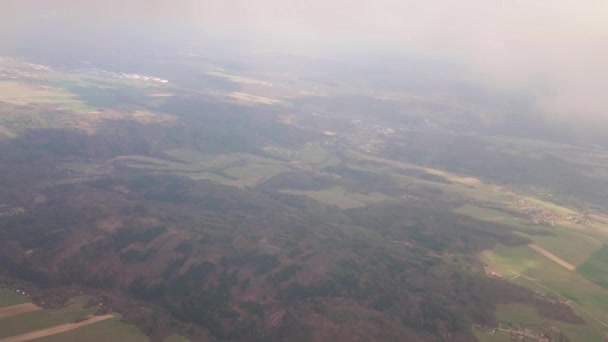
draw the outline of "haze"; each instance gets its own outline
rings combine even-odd
[[[208,37],[238,37],[240,41],[252,43],[254,47],[303,51],[332,56],[333,47],[354,47],[370,50],[384,49],[406,51],[461,64],[469,68],[473,77],[493,85],[527,92],[536,97],[538,107],[546,114],[556,117],[603,119],[607,117],[608,98],[602,95],[608,85],[608,70],[603,66],[608,57],[608,3],[604,1],[499,1],[397,1],[391,0],[367,1],[353,0],[295,1],[265,0],[255,1],[179,0],[86,2],[69,0],[43,1],[6,1],[0,16],[2,35],[18,45],[22,36],[47,37],[66,28],[80,32],[86,39],[105,31],[123,34],[132,31],[174,39],[187,32]]]

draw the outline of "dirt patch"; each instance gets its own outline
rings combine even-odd
[[[122,218],[121,218],[117,216],[111,216],[109,217],[104,219],[97,222],[97,227],[102,230],[109,233],[113,233],[124,226],[124,222],[123,222]]]
[[[25,313],[36,311],[42,309],[40,307],[32,303],[24,303],[26,304],[22,304],[6,307],[0,308],[0,318],[2,318]]]
[[[22,342],[40,338],[57,334],[69,331],[88,325],[105,320],[115,317],[109,313],[108,315],[96,316],[81,322],[65,324],[45,329],[23,334],[11,337],[0,339],[0,342]]]
[[[571,271],[573,271],[577,268],[575,266],[567,262],[555,255],[541,247],[535,244],[529,244],[528,246],[539,253],[558,264],[562,266]]]

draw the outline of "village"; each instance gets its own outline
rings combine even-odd
[[[505,323],[499,323],[498,327],[492,327],[475,324],[472,325],[473,332],[474,331],[485,333],[493,335],[500,334],[508,334],[509,341],[534,342],[563,342],[570,341],[555,327],[547,324],[537,325],[528,325]]]
[[[13,207],[5,205],[0,205],[0,217],[8,217],[20,215],[25,213],[27,209],[20,207]]]

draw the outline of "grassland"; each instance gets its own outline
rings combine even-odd
[[[85,112],[94,111],[95,108],[88,106],[84,102],[79,99],[77,95],[58,88],[38,86],[36,87],[13,81],[0,81],[0,101],[21,105],[35,103],[49,103],[58,105],[62,108],[74,110],[78,112],[84,111]]]
[[[114,159],[115,162],[128,167],[175,174],[198,180],[205,179],[228,185],[243,187],[256,185],[271,177],[290,170],[287,163],[280,161],[253,155],[240,153],[219,155],[205,154],[189,150],[167,150],[167,155],[176,161],[140,156],[125,156]]]
[[[16,76],[0,79],[0,103],[6,108],[0,112],[0,134],[10,138],[16,137],[21,129],[36,128],[73,128],[93,132],[102,121],[110,119],[120,119],[133,120],[144,123],[165,121],[173,119],[165,114],[146,111],[126,109],[125,105],[134,108],[143,103],[148,95],[161,92],[158,87],[141,81],[103,76],[37,69],[25,63],[3,60],[0,65]],[[161,98],[155,100],[157,104],[165,100]]]
[[[560,332],[569,337],[573,341],[602,341],[602,336],[585,325],[575,324],[571,324],[560,321],[547,319],[542,316],[530,305],[515,303],[511,304],[499,305],[496,312],[497,319],[502,326],[507,327],[511,326],[515,327],[520,326],[525,326],[534,331],[545,331],[546,327],[554,327],[558,328]],[[498,330],[495,334],[481,331],[475,331],[476,337],[482,342],[506,342],[511,341],[506,327],[505,330]]]
[[[608,289],[608,246],[604,245],[598,250],[583,264],[579,268],[579,272],[592,281],[603,287]]]
[[[284,190],[281,192],[299,195],[305,195],[318,201],[324,203],[331,205],[335,205],[341,208],[345,209],[361,207],[365,207],[366,203],[358,199],[352,197],[346,193],[344,188],[340,187],[332,187],[332,188],[315,191]],[[362,193],[360,196],[364,196]]]
[[[577,266],[583,264],[591,255],[595,251],[601,248],[603,236],[594,233],[588,230],[584,231],[562,226],[556,226],[550,227],[532,224],[528,220],[514,216],[504,211],[488,208],[484,208],[472,205],[466,205],[454,210],[456,212],[471,216],[481,220],[493,222],[498,222],[512,226],[518,229],[522,235],[531,240],[536,244],[556,255],[567,262]]]
[[[586,325],[567,324],[563,322],[546,320],[531,308],[515,305],[500,307],[497,314],[500,321],[515,323],[547,323],[557,327],[574,341],[601,341],[603,335],[608,329],[608,291],[600,285],[604,280],[597,277],[603,277],[608,271],[605,267],[607,251],[602,247],[606,239],[605,231],[601,222],[594,222],[585,227],[574,224],[563,224],[563,220],[553,227],[535,225],[524,219],[514,216],[508,212],[495,209],[484,208],[472,205],[464,205],[455,211],[483,220],[507,224],[519,230],[521,234],[560,259],[579,267],[575,270],[569,270],[527,246],[519,246],[515,247],[499,246],[482,254],[482,259],[487,266],[487,273],[494,272],[511,282],[557,298],[571,306],[577,314],[586,321]],[[533,205],[554,211],[561,217],[577,214],[575,210],[523,194],[509,193],[508,198],[522,199]],[[482,332],[476,332],[481,341],[503,341],[509,335],[501,332],[493,335]],[[505,200],[504,205],[509,205]]]
[[[241,167],[228,168],[223,170],[228,176],[238,179],[232,183],[240,187],[253,186],[262,182],[263,181],[281,173],[289,170],[289,168],[281,165],[271,165],[249,164],[248,165]]]
[[[602,238],[583,232],[562,227],[553,227],[544,230],[552,234],[526,234],[525,236],[530,239],[536,244],[540,246],[575,266],[580,266],[597,250],[602,246]]]
[[[330,165],[339,161],[333,155],[321,146],[322,143],[316,142],[314,143],[308,143],[303,146],[300,150],[296,152],[296,158],[305,163],[313,165]]]
[[[593,327],[583,324],[571,324],[555,320],[549,320],[543,317],[531,306],[523,304],[511,303],[513,304],[499,305],[496,313],[498,322],[510,324],[535,325],[541,326],[545,324],[556,327],[563,333],[574,341],[601,341],[603,334],[593,329],[598,327]]]
[[[495,271],[514,283],[548,294],[553,295],[570,304],[577,313],[586,320],[589,326],[583,330],[571,327],[567,329],[575,340],[588,340],[583,333],[589,330],[595,331],[597,339],[608,327],[608,303],[605,299],[608,294],[605,289],[598,285],[608,270],[603,266],[606,260],[601,256],[606,252],[602,246],[606,240],[605,231],[599,222],[583,227],[576,225],[557,225],[553,227],[531,225],[520,218],[510,217],[509,213],[470,206],[465,206],[456,211],[487,221],[498,221],[520,229],[521,234],[552,254],[577,267],[577,270],[569,270],[526,246],[512,247],[501,246],[484,254],[483,259],[490,267],[489,271]],[[536,199],[524,195],[520,197],[530,202],[555,211],[562,215],[573,215],[574,210]]]
[[[496,272],[509,281],[518,284],[551,296],[555,296],[572,307],[578,315],[586,321],[588,325],[573,325],[563,329],[574,341],[600,341],[603,334],[608,328],[608,299],[608,291],[587,279],[576,271],[570,271],[564,268],[526,246],[511,247],[503,246],[498,246],[495,250],[483,252],[482,258],[486,264],[488,272]]]
[[[28,298],[24,296],[8,290],[0,290],[0,307],[3,307],[15,305],[27,303],[30,302]]]
[[[266,153],[272,156],[277,159],[285,161],[288,161],[294,158],[296,152],[290,149],[274,146],[265,146],[263,149]]]
[[[468,204],[453,210],[455,212],[467,215],[481,220],[493,222],[498,222],[518,226],[524,226],[527,224],[524,220],[516,218],[502,211],[495,209],[489,208],[485,208],[473,205]]]
[[[89,325],[67,332],[38,339],[35,341],[42,342],[71,342],[86,341],[113,342],[117,341],[132,342],[143,342],[148,341],[148,338],[142,334],[140,330],[133,326],[127,325],[115,318]]]

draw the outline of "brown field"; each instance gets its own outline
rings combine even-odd
[[[20,314],[41,310],[41,308],[36,305],[32,303],[24,303],[26,304],[22,304],[16,305],[0,308],[0,318],[2,318]]]
[[[269,98],[241,92],[234,92],[230,94],[229,93],[229,97],[242,101],[266,104],[274,104],[280,102],[279,100]]]
[[[577,268],[575,266],[567,262],[555,255],[539,246],[535,244],[530,244],[529,247],[539,253],[558,264],[571,271],[573,271]]]

